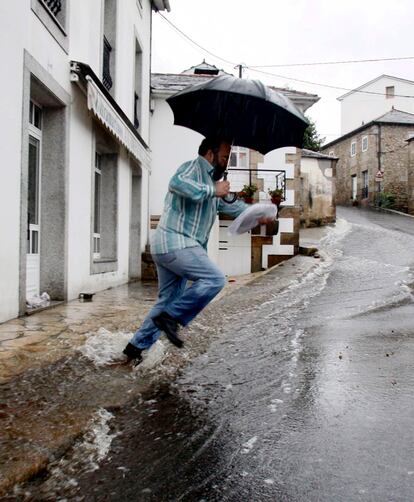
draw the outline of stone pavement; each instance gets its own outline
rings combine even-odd
[[[90,302],[76,300],[24,317],[0,324],[0,431],[0,497],[17,483],[23,482],[46,468],[53,459],[60,458],[86,430],[96,409],[116,407],[144,392],[149,381],[144,378],[137,379],[132,392],[127,368],[105,368],[93,373],[79,357],[79,347],[84,345],[88,333],[96,333],[101,327],[113,333],[133,333],[155,300],[157,293],[156,283],[136,282],[97,293]],[[278,284],[281,290],[313,268],[320,261],[308,256],[297,256],[266,271],[231,278],[215,301],[271,271],[276,272]],[[208,339],[204,340],[202,346],[195,346],[189,338],[186,352],[183,356],[179,351],[169,353],[166,366],[170,376],[175,374],[173,369],[189,362],[194,357],[208,348]],[[301,246],[316,246],[326,230],[320,229],[304,230]]]

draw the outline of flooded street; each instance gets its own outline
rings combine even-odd
[[[187,355],[174,349],[158,350],[159,363],[133,371],[126,367],[111,365],[110,358],[97,367],[91,362],[105,336],[104,332],[72,358],[55,364],[53,378],[61,383],[52,387],[62,398],[55,403],[62,407],[66,426],[78,426],[79,402],[91,410],[87,434],[31,482],[17,487],[3,500],[145,501],[406,501],[414,499],[414,445],[412,427],[414,419],[414,252],[414,218],[352,209],[338,208],[338,224],[328,231],[320,246],[323,259],[305,275],[294,278],[294,262],[281,265],[291,270],[292,283],[281,291],[278,282],[280,267],[209,306],[185,334],[186,343],[197,353],[192,363],[181,364]],[[30,383],[25,379],[8,387],[10,403],[31,387],[39,402],[34,401],[29,413],[50,411],[51,405],[41,408],[42,399],[47,402],[52,388],[43,381],[52,377],[38,369]],[[139,383],[145,378],[149,384],[145,388]],[[116,343],[121,347],[127,336]]]

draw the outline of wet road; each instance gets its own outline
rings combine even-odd
[[[314,270],[277,295],[277,273],[270,273],[249,286],[236,291],[203,313],[192,328],[213,337],[209,350],[187,366],[172,384],[166,378],[129,404],[101,412],[90,434],[40,479],[23,488],[16,497],[29,500],[168,501],[414,501],[414,297],[414,220],[402,216],[338,208],[338,226],[328,233],[322,244],[325,260]]]

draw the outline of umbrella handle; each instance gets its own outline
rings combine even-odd
[[[237,193],[231,192],[225,196],[222,197],[222,200],[227,203],[230,204],[234,203],[238,198]],[[225,181],[227,180],[228,172],[226,169],[223,174],[223,180]]]

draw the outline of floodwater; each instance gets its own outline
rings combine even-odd
[[[39,478],[16,489],[6,500],[151,501],[406,501],[414,499],[414,446],[412,428],[414,417],[414,307],[413,303],[414,267],[414,220],[352,209],[338,209],[338,224],[330,229],[321,245],[324,258],[317,267],[279,292],[277,269],[209,307],[192,325],[189,335],[201,353],[189,365],[176,365],[176,373],[172,372],[177,351],[167,352],[159,345],[153,353],[154,363],[134,371],[111,368],[109,359],[96,349],[107,334],[100,332],[83,347],[83,357],[69,362],[71,378],[78,367],[79,383],[75,398],[96,409],[86,434]],[[107,399],[114,391],[128,397],[115,406],[104,406],[105,399],[92,393],[105,378]],[[139,383],[150,374],[152,384],[140,393]],[[99,368],[90,364],[85,356],[100,363]],[[63,391],[74,386],[62,385]]]

